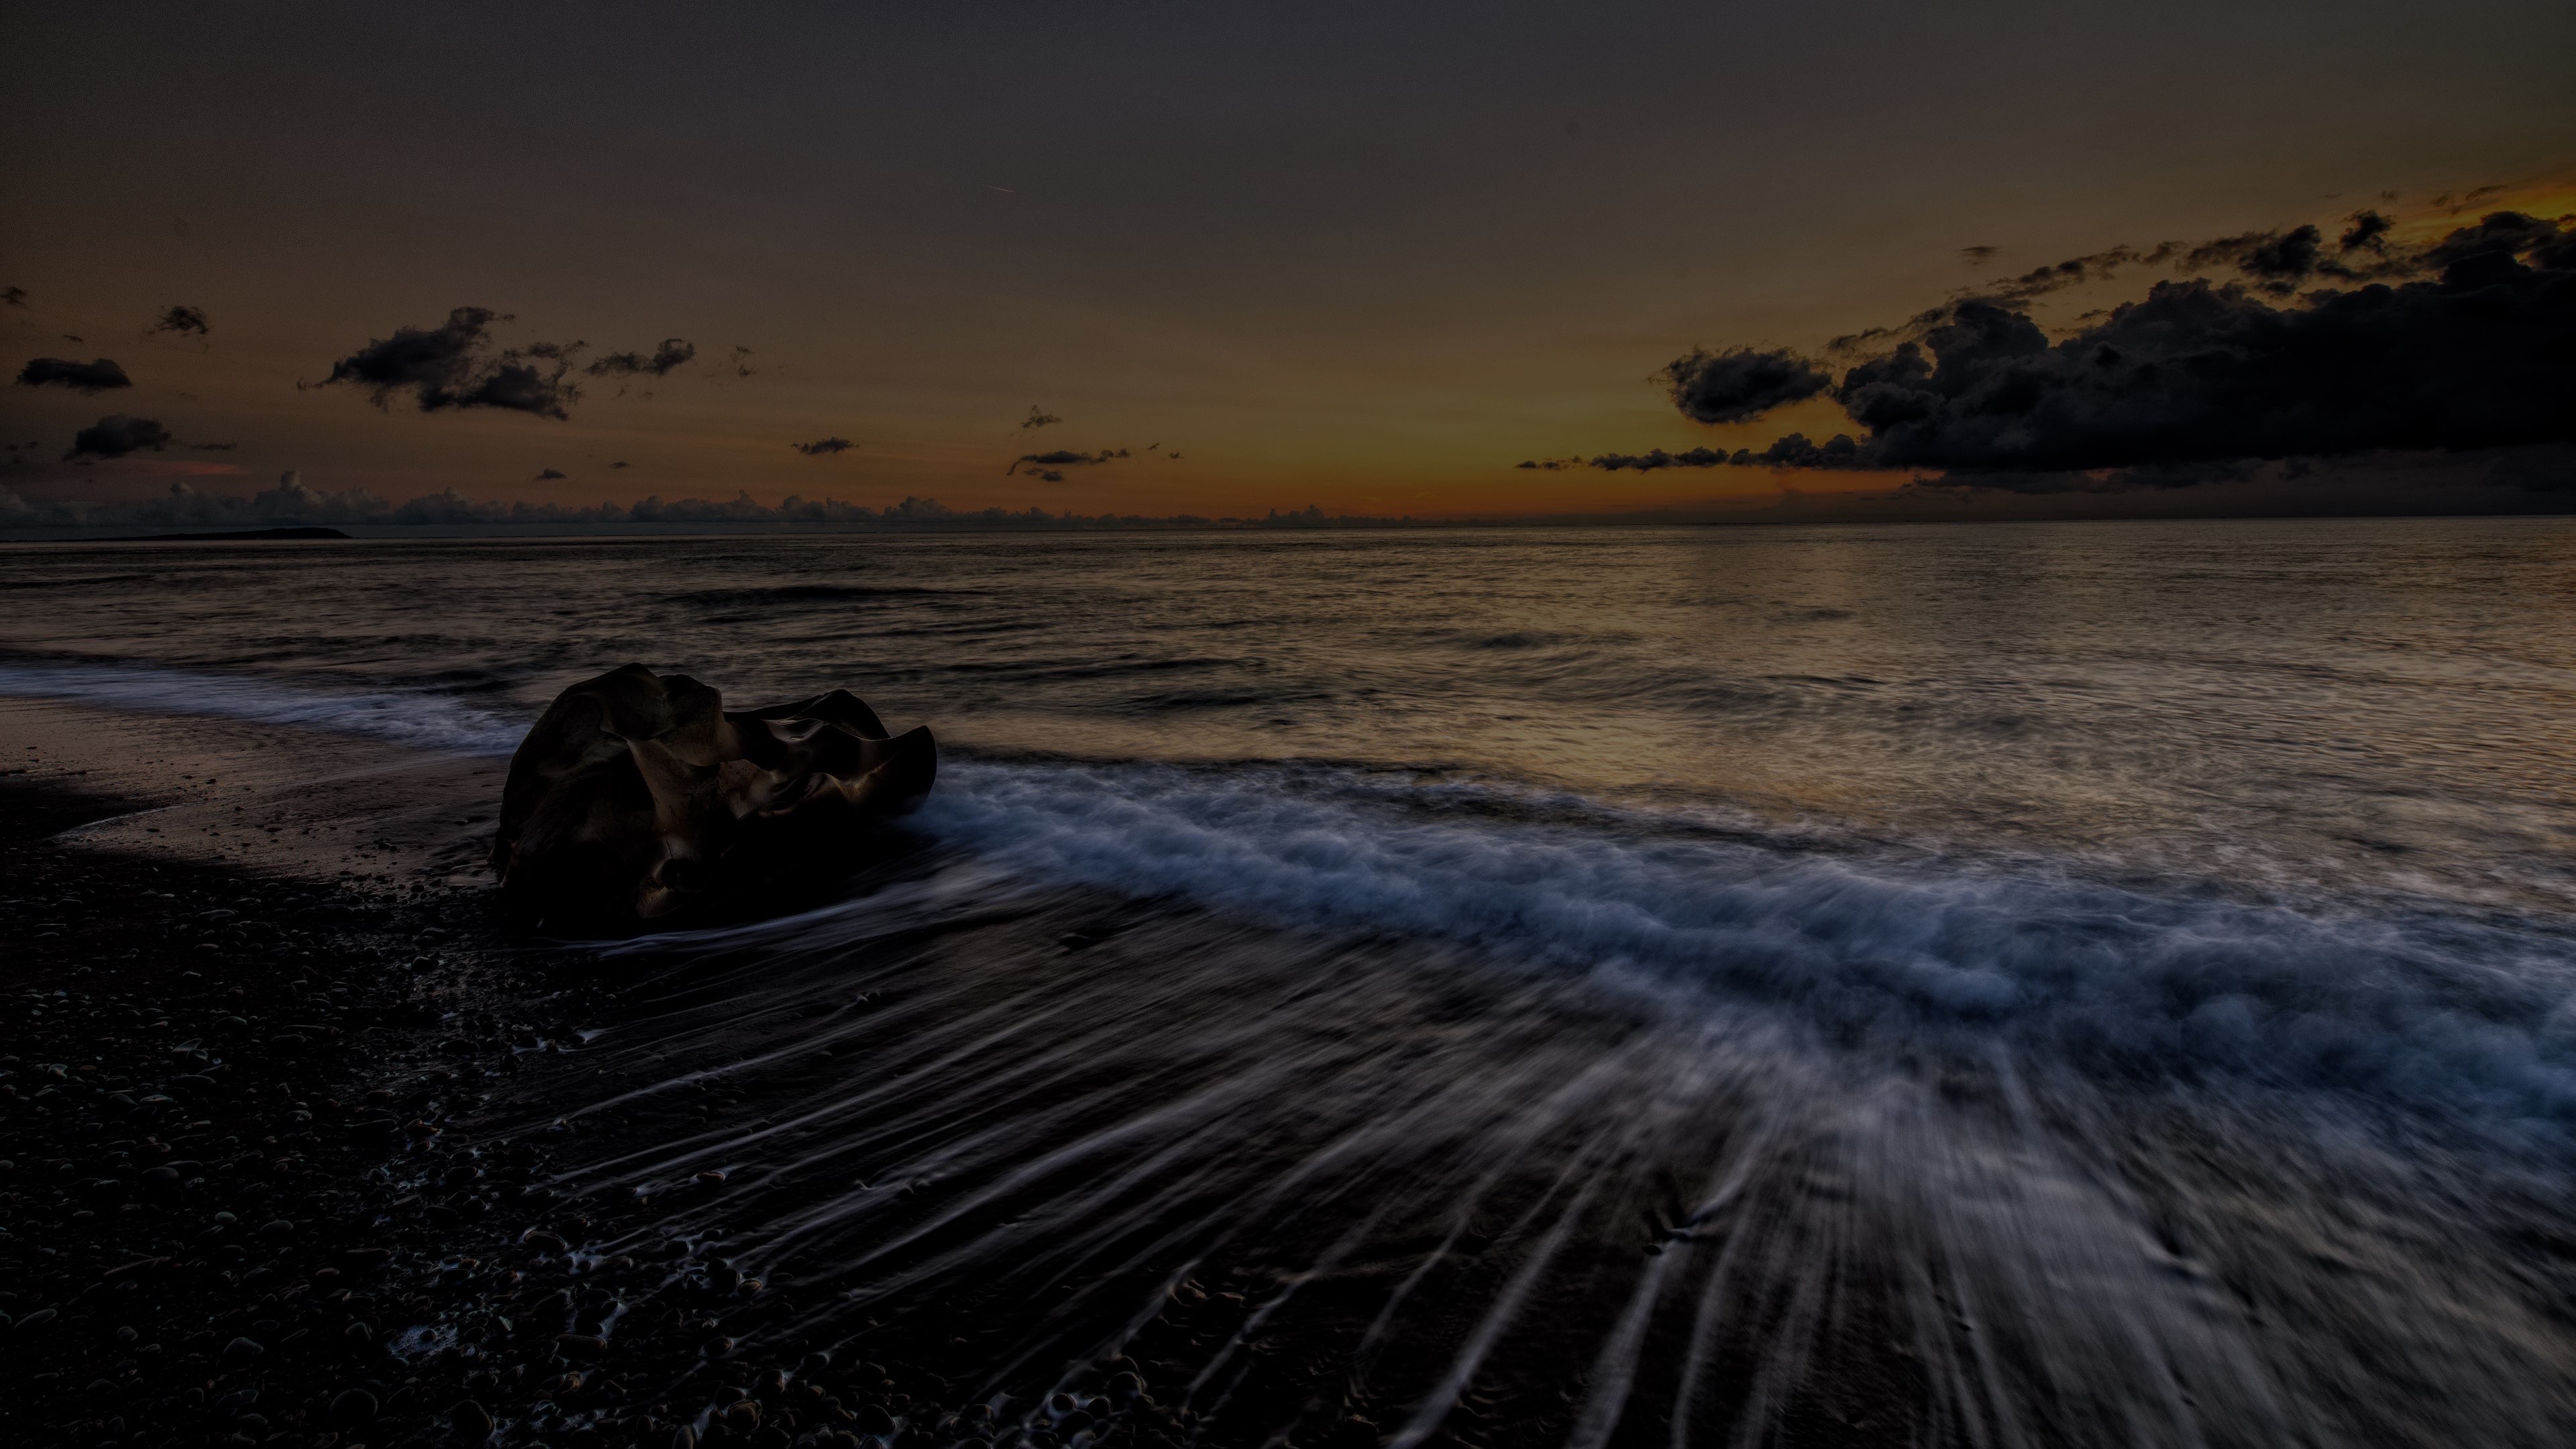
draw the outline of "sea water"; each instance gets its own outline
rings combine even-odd
[[[388,541],[340,545],[64,545],[0,549],[0,692],[372,735],[412,748],[501,755],[562,685],[628,660],[699,676],[743,707],[849,686],[896,728],[932,724],[945,755],[913,862],[800,916],[613,947],[663,997],[588,1049],[639,1080],[554,1109],[614,1120],[765,1072],[758,1113],[625,1132],[578,1184],[651,1193],[713,1165],[753,1187],[673,1211],[672,1230],[721,1228],[760,1270],[834,1286],[834,1315],[990,1317],[996,1383],[1096,1354],[1176,1284],[1234,1284],[1236,1321],[1184,1349],[1187,1398],[1250,1438],[1363,1420],[1396,1443],[1463,1431],[1555,1442],[2553,1442],[2576,1414],[2576,523],[2382,520],[1727,529]]]

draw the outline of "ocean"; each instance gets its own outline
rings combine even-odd
[[[1287,533],[750,537],[0,546],[0,694],[371,739],[405,751],[504,757],[556,689],[629,660],[703,679],[737,708],[850,687],[896,729],[933,725],[944,757],[911,854],[791,917],[592,944],[651,1004],[582,1043],[604,1084],[542,1108],[601,1134],[566,1189],[668,1197],[667,1233],[721,1234],[750,1272],[830,1287],[812,1313],[955,1336],[998,1381],[1039,1380],[1181,1305],[1186,1393],[1234,1443],[1359,1416],[1383,1442],[2556,1443],[2576,1421],[2576,521],[2513,519]],[[672,1190],[711,1168],[741,1187],[713,1199]]]

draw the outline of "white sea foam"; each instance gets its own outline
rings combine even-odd
[[[280,682],[143,665],[0,663],[0,696],[47,698],[132,712],[236,719],[382,739],[412,747],[475,755],[508,755],[516,746],[527,726],[430,693],[329,691]]]
[[[2567,922],[2374,911],[2354,902],[2293,909],[2089,882],[2061,872],[1978,863],[1891,864],[1858,855],[1573,826],[1485,821],[1369,803],[1362,792],[1319,789],[1311,771],[963,763],[946,771],[922,819],[932,832],[1038,876],[1190,901],[1291,926],[1447,938],[1521,959],[1676,986],[1721,1004],[1785,1014],[1835,1040],[1975,1054],[2000,1046],[2095,1076],[2150,1086],[2221,1078],[2345,1092],[2369,1101],[2561,1135],[2576,1127],[2576,944]]]
[[[1427,936],[1781,1014],[1831,1037],[1907,1050],[2014,1047],[2098,1076],[2154,1084],[2220,1077],[2345,1091],[2375,1101],[2563,1135],[2576,1130],[2576,925],[2563,921],[2328,902],[2297,909],[2103,884],[2044,869],[1969,862],[1891,863],[1852,851],[1797,849],[1654,827],[1654,816],[1532,796],[1525,811],[1460,810],[1456,784],[1412,789],[1381,775],[1279,768],[997,763],[951,760],[918,822],[929,832],[1033,879],[1088,884],[1309,929]],[[151,666],[0,663],[0,693],[159,713],[215,716],[351,734],[467,754],[508,754],[524,725],[434,693],[336,691]]]

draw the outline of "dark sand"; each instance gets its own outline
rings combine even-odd
[[[1182,1442],[1187,1417],[1158,1405],[1123,1357],[1045,1379],[1078,1397],[1000,1402],[1007,1435],[960,1366],[968,1340],[808,1327],[817,1299],[790,1286],[741,1281],[716,1238],[635,1241],[671,1207],[615,1191],[574,1199],[549,1186],[576,1139],[545,1105],[597,1094],[579,1052],[583,1026],[615,1018],[619,992],[583,953],[506,937],[477,862],[499,767],[226,723],[152,721],[59,706],[0,701],[0,872],[15,944],[4,982],[14,1008],[0,1042],[1,1335],[15,1390],[0,1394],[0,1440],[13,1443],[333,1446],[493,1442],[592,1446],[852,1444],[871,1431],[902,1441]],[[624,1150],[586,1127],[581,1156]],[[633,1148],[664,1128],[649,1117],[626,1128]],[[576,1245],[623,1240],[629,1247],[601,1261]],[[1208,1298],[1194,1283],[1174,1299],[1179,1317]]]

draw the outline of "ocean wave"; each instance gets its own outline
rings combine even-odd
[[[946,771],[921,820],[932,833],[1038,877],[1182,900],[1295,928],[1429,936],[1779,1020],[1824,1040],[1887,1053],[1985,1059],[2000,1047],[2035,1067],[2148,1089],[2222,1081],[2344,1093],[2354,1101],[2476,1122],[2503,1136],[2540,1134],[2563,1145],[2576,1125],[2576,935],[2562,922],[2327,904],[2295,908],[2093,882],[2047,868],[1937,861],[1907,863],[1678,833],[1471,820],[1448,808],[1403,809],[1383,782],[1322,789],[1309,771],[961,762]]]
[[[412,747],[473,755],[507,755],[515,749],[527,725],[431,693],[337,692],[280,682],[143,665],[0,662],[0,696],[44,698],[131,712],[234,719],[376,738]]]
[[[2094,880],[2035,861],[1965,860],[1836,836],[1822,823],[1784,832],[1695,810],[1663,812],[1496,784],[1347,767],[1245,763],[1202,767],[978,757],[954,751],[918,822],[929,833],[1023,877],[1177,900],[1281,927],[1456,942],[1532,966],[1569,970],[1885,1054],[1988,1059],[1999,1049],[2038,1069],[2149,1088],[2223,1081],[2341,1092],[2353,1100],[2476,1124],[2493,1135],[2576,1139],[2576,922],[2392,900],[2318,900],[2296,906],[2247,902],[2186,880],[2161,890]],[[415,747],[495,757],[515,749],[525,723],[430,692],[351,691],[145,665],[0,660],[0,694],[162,714],[236,719],[377,738]]]
[[[700,604],[798,603],[892,598],[964,598],[989,596],[993,591],[979,588],[835,584],[797,584],[691,590],[666,596],[670,601]]]

